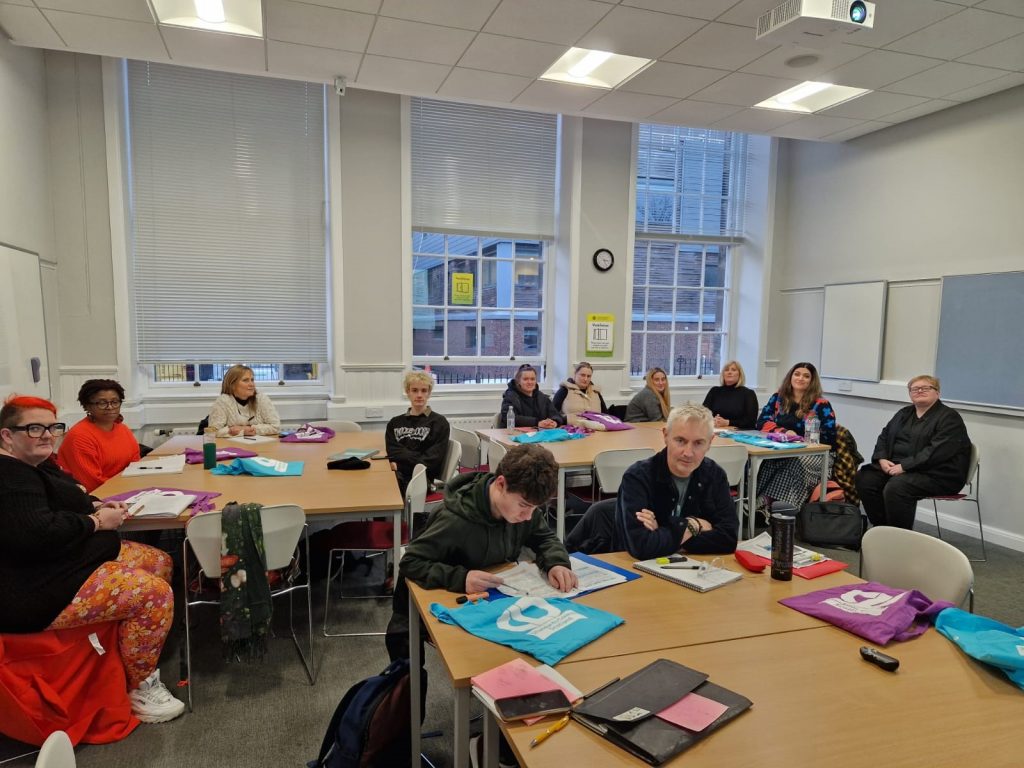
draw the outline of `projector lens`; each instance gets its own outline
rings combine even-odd
[[[862,0],[855,0],[850,6],[849,12],[851,21],[860,24],[866,20],[867,12],[865,4]]]

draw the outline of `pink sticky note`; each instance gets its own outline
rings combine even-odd
[[[694,693],[690,693],[674,704],[656,714],[659,718],[675,725],[694,731],[702,731],[719,717],[728,710],[728,706]]]

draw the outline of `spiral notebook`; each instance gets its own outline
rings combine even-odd
[[[633,563],[633,567],[638,570],[679,584],[690,589],[703,593],[736,581],[742,578],[742,574],[723,568],[713,567],[703,571],[674,568],[670,568],[671,564],[658,564],[658,558]],[[694,565],[699,561],[693,561]]]

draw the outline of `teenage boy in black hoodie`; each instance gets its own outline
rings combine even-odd
[[[406,374],[403,381],[403,389],[411,405],[405,414],[394,417],[388,422],[385,432],[386,451],[403,497],[415,466],[421,463],[425,465],[429,485],[441,476],[449,443],[450,427],[445,417],[432,411],[427,404],[433,389],[433,379],[427,372],[413,371]]]

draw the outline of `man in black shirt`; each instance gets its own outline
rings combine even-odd
[[[445,417],[432,411],[427,404],[433,389],[433,379],[429,374],[421,371],[413,371],[406,374],[403,381],[403,388],[412,406],[405,413],[390,419],[385,431],[386,450],[403,496],[415,466],[421,463],[425,465],[429,484],[441,477],[449,443],[450,427]]]

